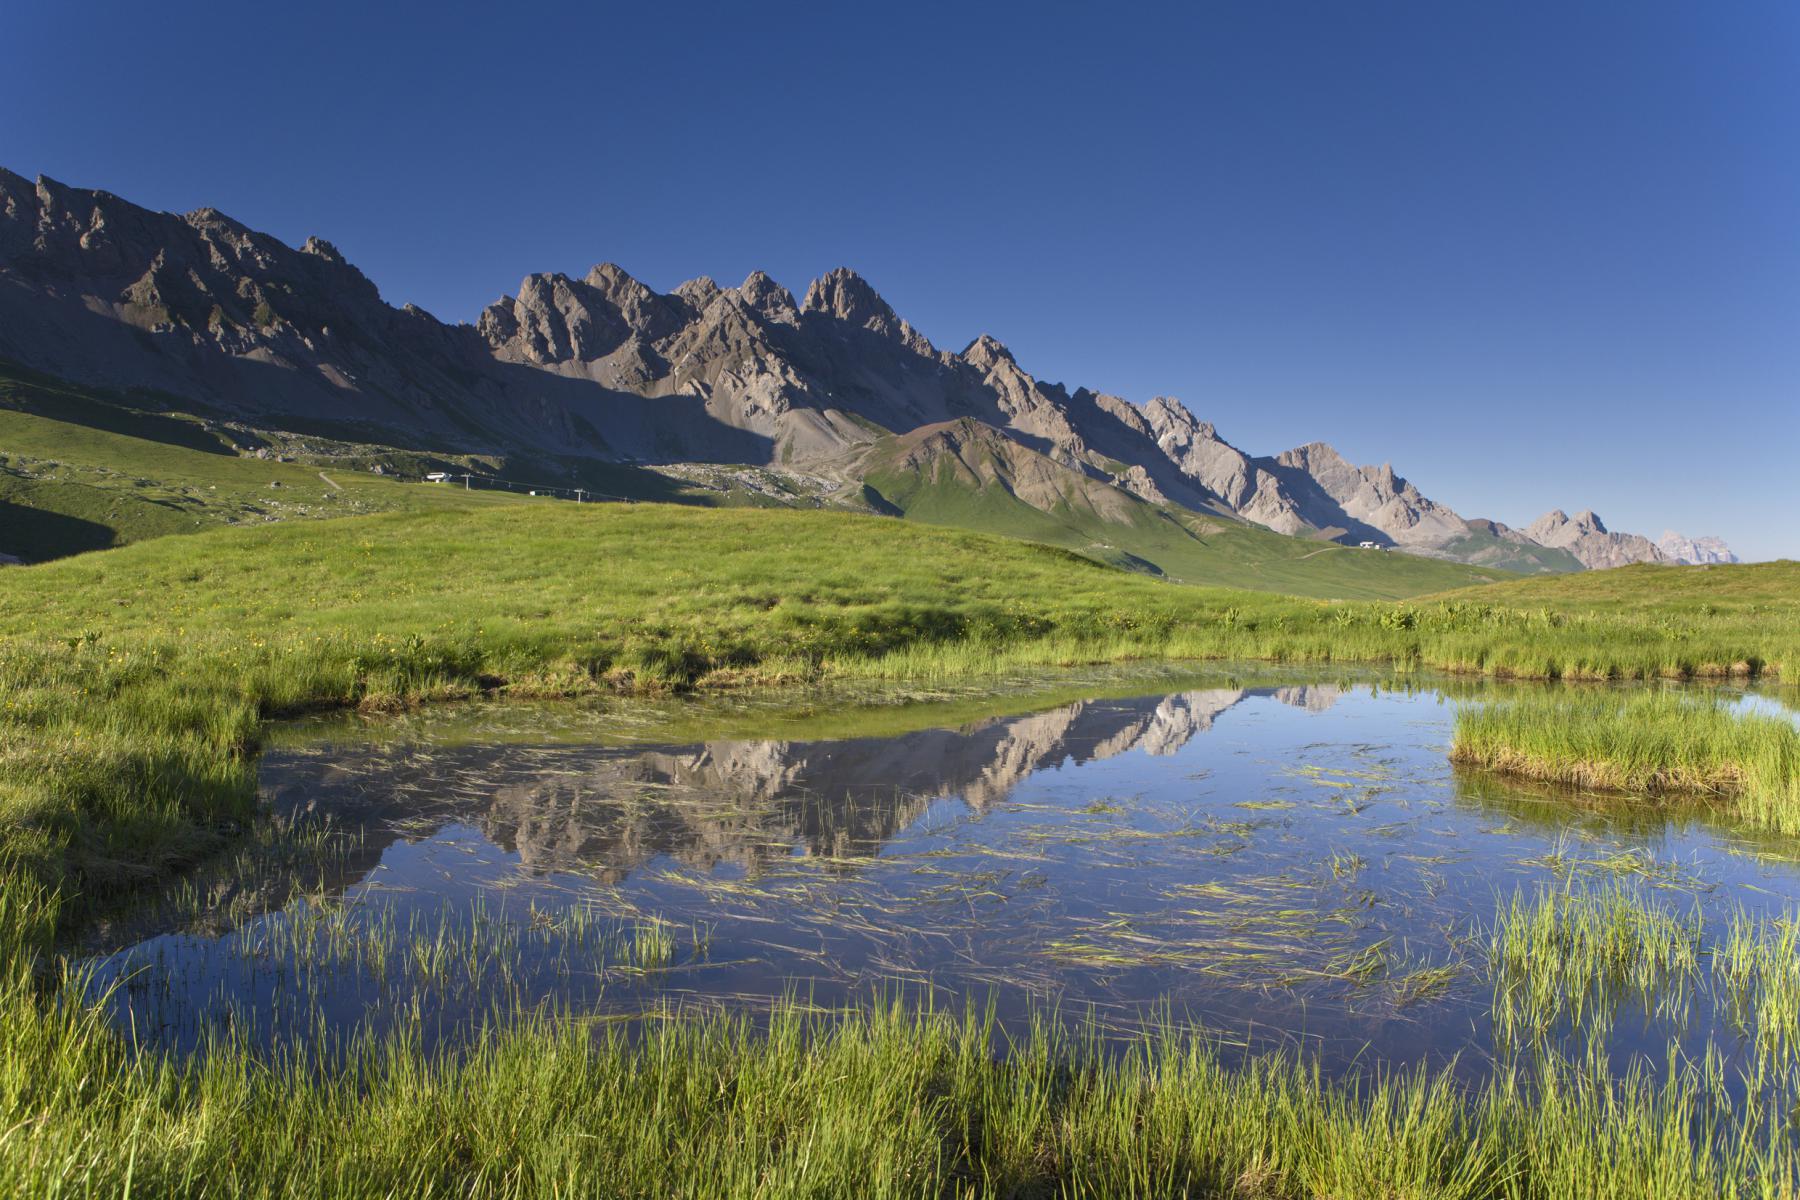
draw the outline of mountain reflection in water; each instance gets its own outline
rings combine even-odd
[[[276,813],[288,819],[323,813],[370,833],[362,865],[371,865],[402,830],[455,821],[470,823],[532,871],[582,870],[605,882],[617,882],[657,855],[705,870],[725,862],[752,869],[800,850],[827,859],[871,856],[939,799],[956,798],[979,811],[1007,798],[1022,781],[1045,769],[1103,761],[1136,749],[1156,757],[1176,754],[1223,713],[1253,696],[1266,696],[1313,713],[1327,710],[1342,693],[1334,684],[1260,689],[1207,689],[1157,697],[1077,702],[1032,715],[990,719],[957,729],[927,729],[895,736],[825,741],[716,741],[688,747],[523,746],[454,748],[368,746],[273,754],[262,769],[267,800]]]

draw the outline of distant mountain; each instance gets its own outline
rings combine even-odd
[[[181,216],[148,211],[112,195],[0,171],[0,357],[84,384],[155,391],[263,427],[443,452],[530,454],[640,463],[736,463],[806,472],[839,485],[841,498],[903,511],[925,484],[1003,494],[1004,504],[1128,527],[1197,518],[1239,520],[1303,538],[1375,545],[1487,567],[1546,572],[1679,557],[1647,541],[1553,513],[1523,530],[1464,516],[1422,494],[1389,466],[1354,466],[1323,442],[1268,457],[1245,454],[1176,400],[1161,396],[1140,407],[1113,395],[1036,380],[999,341],[983,334],[958,353],[934,347],[854,272],[840,268],[813,282],[800,300],[761,271],[732,288],[701,277],[661,295],[610,263],[581,277],[534,273],[468,325],[446,325],[414,306],[396,309],[327,242],[311,237],[297,250],[208,208]]]
[[[1710,536],[1689,538],[1670,530],[1663,533],[1657,544],[1659,549],[1670,561],[1690,564],[1735,563],[1739,560],[1722,539]]]
[[[1608,530],[1599,516],[1590,510],[1584,510],[1571,518],[1559,508],[1540,517],[1525,529],[1526,536],[1541,544],[1567,550],[1589,568],[1606,568],[1638,562],[1666,562],[1664,554],[1656,545],[1640,535],[1615,533]]]

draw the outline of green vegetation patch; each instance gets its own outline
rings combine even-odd
[[[1561,784],[1660,795],[1672,793],[1714,797],[1750,820],[1785,833],[1800,832],[1800,727],[1780,717],[1734,711],[1712,700],[1666,692],[1574,693],[1529,694],[1498,702],[1461,708],[1456,719],[1452,758],[1458,762]]]
[[[407,511],[469,511],[507,505],[546,505],[553,501],[528,494],[539,481],[553,480],[566,498],[578,486],[590,496],[708,504],[745,502],[741,494],[694,487],[641,468],[575,458],[524,462],[500,456],[439,455],[243,426],[156,407],[153,398],[84,389],[0,362],[0,553],[35,562],[224,525],[249,525]],[[427,471],[472,471],[477,487],[417,483]],[[481,485],[483,479],[514,479],[516,491]]]

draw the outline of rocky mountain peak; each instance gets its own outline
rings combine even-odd
[[[1572,517],[1559,507],[1546,513],[1526,527],[1525,532],[1535,540],[1543,541],[1545,537],[1596,535],[1608,535],[1609,531],[1600,517],[1590,509],[1581,510]]]
[[[990,371],[1003,364],[1017,369],[1017,360],[1007,347],[987,333],[981,333],[960,355],[965,361],[985,371]]]
[[[1315,441],[1283,452],[1277,456],[1275,461],[1280,465],[1309,471],[1350,467],[1349,463],[1329,444],[1322,441]]]
[[[333,243],[316,236],[309,236],[299,249],[301,253],[317,257],[334,264],[347,265],[347,260]]]
[[[197,209],[185,214],[184,218],[188,224],[203,232],[223,233],[239,237],[248,237],[252,233],[249,229],[216,208],[208,206]]]
[[[810,314],[820,314],[886,335],[899,334],[901,321],[895,312],[870,284],[854,271],[846,267],[840,267],[813,281],[801,306],[801,311]]]
[[[1605,568],[1637,562],[1664,562],[1670,559],[1655,543],[1639,535],[1610,532],[1598,515],[1591,510],[1582,510],[1570,518],[1562,509],[1554,509],[1530,524],[1522,532],[1525,537],[1541,545],[1568,551],[1588,568]]]
[[[1155,396],[1143,408],[1143,412],[1160,437],[1170,433],[1179,433],[1184,439],[1219,440],[1214,423],[1199,420],[1179,399],[1167,396]]]
[[[1740,560],[1722,539],[1712,536],[1690,538],[1668,529],[1657,542],[1658,548],[1672,561],[1697,565],[1716,563],[1734,563]]]
[[[764,272],[759,270],[753,272],[737,290],[744,303],[766,319],[780,323],[792,324],[798,320],[799,311],[790,292]]]
[[[593,266],[582,281],[602,294],[608,301],[621,308],[630,303],[642,304],[656,299],[656,293],[615,263],[605,262]]]
[[[596,265],[590,270],[583,282],[603,299],[633,333],[649,341],[655,341],[671,336],[681,328],[686,318],[680,307],[635,278],[615,263],[607,262]]]
[[[704,311],[722,292],[716,282],[710,276],[701,276],[684,282],[676,287],[672,294],[686,302],[694,312]]]

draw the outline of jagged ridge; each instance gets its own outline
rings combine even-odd
[[[1559,570],[1725,553],[1724,546],[1658,545],[1554,512],[1523,530],[1456,514],[1385,467],[1357,467],[1320,442],[1268,457],[1246,455],[1175,399],[1159,397],[1140,408],[1116,396],[1037,381],[998,340],[983,334],[958,353],[935,348],[856,273],[842,267],[812,282],[801,301],[760,271],[732,289],[701,277],[661,295],[611,263],[583,276],[532,274],[468,325],[447,325],[411,305],[397,310],[330,244],[314,237],[296,250],[208,208],[182,216],[148,211],[111,195],[0,171],[0,355],[87,384],[161,389],[197,403],[283,422],[289,429],[373,429],[397,443],[467,451],[530,450],[624,461],[695,461],[797,466],[852,481],[889,458],[870,452],[895,435],[968,438],[977,422],[986,465],[964,463],[973,486],[1001,485],[1035,509],[1082,504],[1117,522],[1141,518],[1124,496],[1155,506],[1237,517],[1285,534],[1385,546],[1513,570]]]

